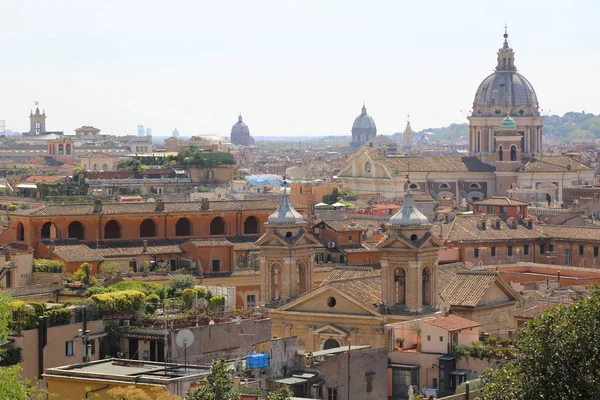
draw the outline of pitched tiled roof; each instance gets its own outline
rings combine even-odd
[[[232,237],[228,239],[234,244],[234,251],[256,251],[260,249],[254,243],[258,240],[260,236],[239,236],[237,237]]]
[[[359,224],[352,220],[324,220],[321,222],[330,227],[333,231],[338,232],[348,232],[361,231],[365,229]]]
[[[528,206],[530,203],[506,197],[498,197],[494,196],[492,197],[481,200],[475,201],[470,204],[475,205],[483,205],[506,206],[510,205],[515,206]]]
[[[96,262],[105,260],[103,256],[98,252],[92,249],[85,244],[81,243],[70,243],[66,244],[56,244],[53,253],[60,258],[66,262]]]
[[[233,247],[234,245],[228,238],[224,237],[214,237],[210,238],[203,238],[190,240],[190,243],[194,244],[197,247],[222,247],[226,246]]]
[[[101,213],[94,213],[94,203],[76,204],[57,204],[47,205],[37,209],[23,210],[16,211],[13,215],[27,215],[36,217],[49,216],[74,216],[97,215],[151,214],[180,213],[197,213],[218,211],[263,210],[276,210],[278,203],[263,199],[254,199],[250,200],[222,201],[210,201],[209,210],[201,210],[201,202],[164,202],[164,211],[155,211],[157,202],[127,203],[103,203]]]
[[[230,276],[233,277],[256,276],[260,276],[260,272],[258,269],[250,268],[241,268],[233,271]]]
[[[134,256],[145,254],[153,255],[168,254],[181,254],[185,252],[179,245],[168,240],[147,240],[147,250],[144,252],[142,240],[134,240],[130,241],[110,241],[100,242],[95,250],[95,251],[105,257]]]
[[[324,283],[333,281],[340,280],[378,275],[370,266],[360,267],[356,266],[352,267],[348,266],[349,267],[334,268],[330,273],[324,282]]]
[[[402,173],[409,171],[418,172],[491,172],[495,171],[495,167],[485,163],[475,157],[447,156],[407,157],[385,157],[376,148],[365,146],[364,148],[371,159],[381,162],[391,175],[397,175],[395,169]]]
[[[556,240],[579,240],[600,241],[600,230],[596,227],[566,226],[568,225],[546,225],[542,227],[547,236]]]
[[[537,302],[518,308],[515,313],[515,318],[533,319],[540,315],[547,310],[552,307],[557,305],[557,303],[540,301],[535,301]]]
[[[317,265],[313,268],[313,272],[328,272],[333,271],[334,267],[332,264],[325,264],[321,265]]]
[[[487,291],[496,281],[501,279],[497,272],[479,271],[469,271],[467,272],[458,272],[453,279],[447,286],[441,296],[441,298],[452,306],[457,306],[474,307],[478,305]]]
[[[347,254],[350,253],[356,253],[371,252],[376,251],[374,252],[379,252],[379,251],[374,245],[368,244],[363,244],[354,244],[338,245],[338,247],[342,252]]]
[[[521,224],[517,224],[516,228],[512,228],[504,221],[500,220],[500,229],[496,229],[494,223],[497,219],[496,217],[476,215],[457,215],[455,219],[450,223],[449,227],[443,229],[445,235],[444,239],[453,243],[474,241],[478,242],[493,241],[516,240],[546,238],[547,235],[543,226],[534,224],[531,229]],[[482,218],[486,218],[486,229],[480,229],[477,222]]]
[[[437,293],[442,293],[446,287],[453,279],[458,272],[471,271],[472,267],[461,262],[442,265],[438,265],[437,276]]]
[[[325,285],[332,287],[357,301],[365,306],[365,307],[377,310],[376,304],[382,301],[382,279],[380,275],[372,275],[370,276],[353,278],[341,280],[330,281]]]
[[[57,293],[61,296],[67,296],[84,297],[88,288],[86,287],[82,287],[74,288],[66,287],[62,289]]]
[[[448,330],[448,331],[453,332],[476,327],[481,326],[481,324],[477,322],[457,316],[457,315],[450,314],[448,315],[443,315],[437,316],[430,318],[423,319],[422,322],[433,326]]]
[[[136,328],[135,328],[134,329],[123,333],[121,335],[126,338],[144,340],[164,340],[167,335],[164,330]]]
[[[579,171],[592,171],[594,169],[568,156],[546,156],[544,157],[527,159],[523,169],[526,172],[556,172]],[[569,165],[571,166],[569,170]]]

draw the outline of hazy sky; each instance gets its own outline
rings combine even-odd
[[[0,2],[1,27],[0,46],[0,119],[5,119],[7,128],[20,131],[28,129],[28,114],[37,99],[48,115],[47,129],[71,132],[81,125],[93,125],[107,133],[135,133],[138,123],[152,128],[155,135],[170,135],[175,126],[184,135],[203,133],[228,134],[241,111],[253,135],[283,136],[349,134],[353,120],[359,114],[363,99],[381,134],[403,131],[409,110],[414,130],[465,121],[478,85],[495,67],[497,49],[502,45],[503,24],[508,23],[510,43],[516,53],[516,67],[534,84],[543,112],[562,113],[572,110],[600,113],[600,23],[600,1],[381,1],[323,0],[165,1],[95,0],[7,1]]]

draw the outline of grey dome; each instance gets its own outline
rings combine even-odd
[[[492,107],[496,106],[507,107],[538,107],[538,102],[537,97],[534,89],[530,82],[522,75],[514,71],[497,71],[490,75],[480,84],[475,96],[473,107]]]
[[[231,135],[249,135],[249,129],[247,125],[243,122],[241,114],[240,114],[238,118],[238,123],[234,124],[231,130]]]
[[[372,117],[368,115],[366,111],[366,107],[363,105],[361,113],[354,121],[352,129],[352,132],[367,133],[371,133],[376,134],[376,126],[374,121]]]
[[[291,224],[304,223],[305,221],[303,216],[294,209],[290,201],[289,194],[286,187],[283,194],[277,210],[269,216],[267,220],[269,224]]]
[[[424,225],[429,224],[428,218],[418,210],[411,191],[409,190],[405,194],[401,209],[390,218],[389,222],[392,226],[405,227]]]

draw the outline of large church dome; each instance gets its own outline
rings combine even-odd
[[[352,131],[359,130],[363,131],[365,133],[376,133],[376,126],[374,121],[372,117],[367,114],[366,107],[363,105],[360,115],[355,119],[353,124]]]
[[[522,75],[518,73],[514,61],[514,50],[510,48],[507,40],[508,35],[505,31],[503,47],[498,50],[498,62],[495,72],[485,78],[478,88],[473,103],[473,116],[482,116],[491,115],[500,116],[508,113],[518,116],[535,116],[539,115],[538,107],[539,107],[537,96],[533,87],[529,81]]]
[[[244,135],[249,135],[249,129],[247,125],[243,122],[241,114],[240,114],[238,118],[238,122],[234,124],[231,130],[231,134],[232,136],[241,134]]]

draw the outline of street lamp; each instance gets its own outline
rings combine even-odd
[[[78,336],[81,341],[82,339],[83,345],[83,362],[88,362],[90,361],[91,349],[92,346],[90,341],[90,337],[91,335],[90,330],[87,330],[83,331],[82,329],[78,329]]]

